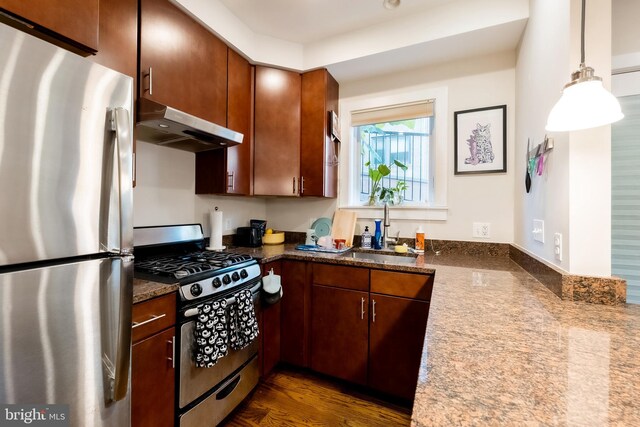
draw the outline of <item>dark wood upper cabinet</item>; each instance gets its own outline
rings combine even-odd
[[[254,195],[265,195],[297,196],[300,172],[300,116],[301,94],[301,77],[299,73],[262,66],[256,66],[255,79],[255,129],[254,152]]]
[[[320,69],[302,74],[301,123],[300,158],[301,181],[300,192],[302,196],[337,197],[337,181],[338,159],[340,143],[331,139],[329,114],[332,110],[338,115],[339,85],[326,69]]]
[[[253,97],[254,67],[244,58],[234,50],[228,49],[228,72],[227,127],[244,135],[242,144],[224,149],[219,149],[196,153],[196,194],[222,194],[251,195],[253,186]]]
[[[140,73],[138,82],[139,96],[147,98],[217,124],[226,126],[227,106],[227,46],[212,33],[167,0],[141,0],[140,11]]]
[[[73,51],[84,55],[98,51],[100,8],[100,0],[38,0],[37,2],[24,0],[0,0],[0,11],[18,20],[13,22],[5,17],[3,21]],[[18,21],[28,25],[19,24]]]
[[[301,74],[267,67],[257,66],[256,71],[255,116],[255,130],[254,195],[309,196],[337,197],[337,159],[339,144],[332,141],[329,130],[329,111],[338,112],[339,87],[334,78],[324,69]]]
[[[368,376],[369,380],[369,386],[377,390],[406,399],[413,399],[417,381],[429,309],[428,302],[404,298],[370,293],[370,331]]]
[[[99,30],[100,48],[96,55],[89,58],[93,61],[134,78],[134,88],[136,87],[138,44],[138,0],[100,0],[100,15]]]

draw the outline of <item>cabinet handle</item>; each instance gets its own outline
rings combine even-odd
[[[227,174],[227,180],[228,180],[227,184],[227,188],[232,190],[236,189],[234,187],[234,176],[235,172],[233,171]]]
[[[172,365],[172,368],[175,369],[175,334],[170,341],[167,341],[167,343],[171,345],[171,357],[167,358],[171,361]]]
[[[132,325],[132,329],[139,327],[165,317],[167,313],[164,313],[160,315],[152,315],[150,319],[140,322],[133,322]]]
[[[300,181],[300,194],[302,195],[304,192],[304,176],[301,176]]]
[[[152,67],[149,67],[149,71],[146,75],[149,79],[149,86],[148,91],[149,95],[153,95],[152,89],[153,85],[153,74]]]
[[[365,303],[365,299],[363,296],[361,299],[361,320],[365,319],[364,318],[365,312],[365,307],[364,309]]]
[[[294,175],[293,179],[293,183],[292,192],[294,194],[296,194],[296,178]]]
[[[372,322],[375,323],[376,316],[376,312],[375,308],[376,304],[375,300],[372,300]]]

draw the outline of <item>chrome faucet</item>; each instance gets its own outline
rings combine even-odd
[[[382,241],[383,243],[381,248],[386,249],[389,243],[393,242],[392,241],[391,239],[388,239],[388,229],[390,226],[389,208],[388,203],[384,202],[384,209],[383,230]]]

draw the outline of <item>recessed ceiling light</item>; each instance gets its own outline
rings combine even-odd
[[[161,123],[158,125],[158,126],[162,128],[169,128],[169,125]]]
[[[383,0],[383,5],[386,9],[391,10],[396,8],[400,6],[401,0]]]

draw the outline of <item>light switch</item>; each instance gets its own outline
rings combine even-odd
[[[534,240],[540,242],[540,243],[544,243],[544,221],[535,219],[533,221],[533,228],[532,232]]]

